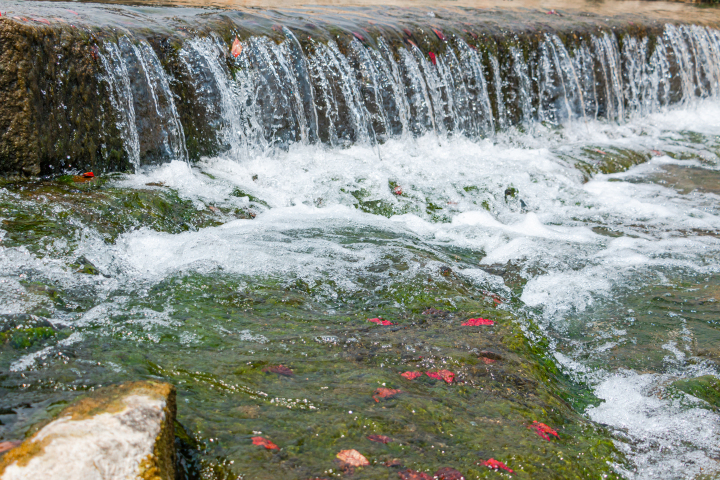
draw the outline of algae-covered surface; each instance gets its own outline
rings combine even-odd
[[[0,441],[21,440],[35,424],[50,419],[81,394],[103,386],[139,379],[163,380],[177,387],[179,465],[183,478],[309,479],[314,478],[421,478],[451,467],[468,478],[675,478],[713,470],[717,433],[717,250],[717,135],[673,131],[652,136],[635,123],[625,130],[599,125],[605,136],[538,128],[532,140],[522,131],[494,143],[430,137],[336,150],[306,146],[241,162],[226,158],[206,159],[191,167],[182,162],[87,181],[69,176],[4,181],[0,190],[1,247]],[[692,115],[713,117],[716,107],[702,104]]]

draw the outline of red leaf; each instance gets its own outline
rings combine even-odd
[[[431,52],[428,53],[428,54],[433,65],[436,65],[437,63],[436,57],[435,53]]]
[[[366,41],[364,37],[364,36],[359,33],[355,32],[352,32],[353,36],[354,36],[359,40],[362,42],[364,42]]]
[[[88,178],[93,178],[94,176],[93,172],[86,172],[82,174],[83,177]]]
[[[461,324],[463,326],[477,326],[490,325],[494,325],[494,321],[489,319],[477,318],[472,318]]]
[[[528,428],[535,430],[538,435],[542,438],[549,441],[552,439],[549,435],[553,435],[557,438],[559,438],[558,433],[546,424],[535,421]]]
[[[449,467],[443,467],[435,473],[434,478],[441,480],[465,480],[465,478],[460,472],[453,468]]]
[[[410,39],[406,39],[407,42],[411,45],[416,48],[418,48],[416,44],[411,40]]]
[[[386,326],[393,325],[393,323],[387,320],[384,320],[380,318],[371,318],[373,319],[368,319],[369,322],[376,323],[380,325]]]
[[[512,469],[508,468],[504,463],[499,461],[492,458],[488,459],[490,460],[485,461],[481,461],[480,464],[496,470],[501,469],[508,471],[510,473],[514,473]]]
[[[397,389],[392,389],[381,387],[377,389],[373,395],[373,399],[377,402],[379,402],[376,397],[385,398],[391,398],[401,393],[401,390]]]
[[[654,150],[654,149],[650,151],[656,156],[662,156],[663,154],[663,153],[657,150]]]
[[[357,450],[352,449],[348,450],[343,450],[338,453],[337,458],[347,465],[355,467],[360,466],[365,466],[370,465],[369,461],[361,454]]]
[[[421,376],[422,376],[422,372],[414,371],[408,371],[400,374],[400,375],[409,380],[413,380]]]
[[[284,376],[294,376],[294,372],[289,368],[285,366],[281,365],[277,365],[273,366],[268,366],[262,369],[263,372],[268,373],[275,373]]]
[[[236,58],[241,54],[242,50],[242,46],[239,40],[236,36],[233,42],[231,50],[231,54]]]
[[[51,25],[49,21],[43,18],[32,18],[32,20],[37,22],[47,24],[47,25]]]
[[[436,29],[432,29],[433,31],[436,35],[441,41],[446,41],[446,38],[440,30]]]
[[[0,442],[0,453],[2,453],[12,449],[16,447],[22,443],[21,441],[2,441],[4,442]]]
[[[482,357],[481,360],[486,364],[492,364],[496,362],[496,360],[484,357]]]
[[[370,435],[366,437],[366,438],[371,441],[386,444],[392,441],[391,438],[383,435]]]
[[[432,480],[432,477],[425,473],[409,469],[402,471],[398,472],[399,477],[403,480]]]
[[[79,15],[78,16],[80,15],[76,12],[72,10],[68,10],[70,9],[66,10],[75,15]]]
[[[412,34],[410,30],[406,28],[404,28],[403,31],[408,37],[412,36]]]
[[[596,153],[600,153],[600,154],[604,155],[608,154],[606,152],[599,149],[594,149],[592,150],[596,152]]]
[[[252,437],[252,441],[253,445],[261,446],[264,447],[269,450],[272,449],[280,449],[277,445],[270,441],[262,437],[257,436],[259,437]]]
[[[448,383],[452,383],[454,380],[455,374],[447,370],[440,370],[436,372],[425,372],[429,377],[440,380],[443,380]]]
[[[401,187],[399,186],[395,186],[393,190],[393,194],[397,195],[399,196],[403,194],[403,191]]]

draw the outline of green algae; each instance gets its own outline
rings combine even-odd
[[[715,408],[720,408],[720,380],[714,376],[710,375],[674,381],[671,385],[680,390],[703,400]]]

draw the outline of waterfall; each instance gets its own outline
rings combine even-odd
[[[183,92],[191,90],[195,115],[203,120],[218,151],[239,160],[255,152],[320,142],[333,146],[381,143],[393,137],[433,133],[441,137],[459,134],[474,138],[492,137],[498,130],[541,122],[555,125],[601,118],[615,123],[656,112],[670,104],[692,102],[694,98],[720,94],[720,33],[707,27],[666,25],[663,34],[653,38],[604,32],[570,40],[546,32],[534,43],[493,43],[482,48],[459,35],[450,35],[437,51],[424,50],[409,38],[402,44],[382,36],[372,39],[356,33],[327,39],[302,37],[282,26],[282,40],[253,35],[242,42],[243,51],[236,59],[229,54],[229,44],[213,33],[185,38],[177,57],[188,80],[182,89],[174,88],[152,43],[123,36],[117,42],[107,41],[100,56],[117,121],[127,153],[135,167],[155,157],[163,159],[188,159],[184,132],[193,130],[181,122],[175,100],[188,103]],[[201,121],[185,115],[184,122]]]

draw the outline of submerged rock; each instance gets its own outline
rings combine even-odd
[[[56,419],[44,426],[18,446],[7,452],[0,460],[0,480],[49,478],[70,480],[116,478],[137,478],[159,480],[175,479],[174,423],[176,408],[174,386],[166,383],[150,381],[138,381],[99,389],[90,395],[80,399],[62,411]]]

